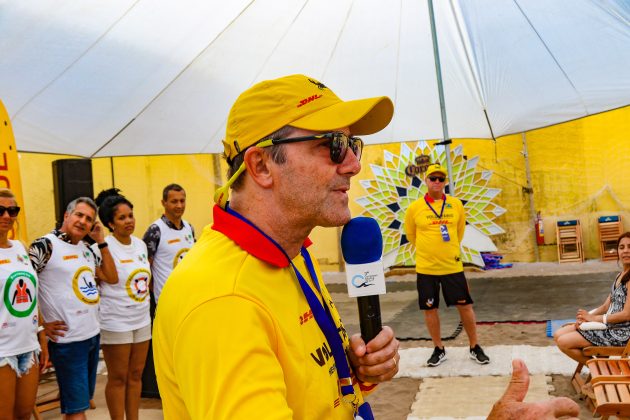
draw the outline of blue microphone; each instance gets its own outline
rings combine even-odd
[[[380,228],[376,220],[368,217],[356,217],[343,227],[341,238],[341,247],[343,256],[346,263],[346,273],[349,297],[357,297],[359,313],[361,335],[366,344],[382,330],[379,295],[386,293],[382,256],[383,242]]]

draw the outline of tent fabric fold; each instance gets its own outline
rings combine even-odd
[[[427,4],[426,0],[381,1],[377,0],[249,0],[217,1],[117,0],[107,1],[39,0],[31,2],[9,2],[3,5],[0,22],[0,96],[11,118],[19,151],[75,154],[86,157],[186,153],[220,153],[228,109],[241,91],[261,80],[296,73],[308,74],[322,81],[344,99],[386,95],[396,103],[393,123],[382,132],[366,137],[367,144],[442,138],[442,128]],[[624,0],[559,0],[551,2],[536,0],[446,0],[434,2],[449,134],[453,138],[490,138],[539,128],[630,105],[630,4]]]

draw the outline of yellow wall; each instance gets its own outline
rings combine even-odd
[[[52,161],[56,159],[70,158],[70,156],[23,153],[19,153],[20,165],[24,202],[22,207],[27,219],[27,237],[29,243],[38,237],[47,233],[54,228],[55,222],[54,192],[52,172]]]
[[[192,223],[197,233],[212,220],[211,206],[214,189],[214,168],[212,155],[169,155],[164,156],[102,158],[92,159],[92,165],[95,196],[101,190],[116,186],[134,205],[134,211],[136,218],[136,235],[141,237],[149,225],[162,214],[163,209],[160,203],[163,187],[170,183],[179,183],[187,192],[187,206],[184,218]],[[70,156],[21,153],[20,157],[29,241],[50,231],[55,224],[52,161]],[[114,184],[112,184],[112,166],[114,175]]]
[[[555,241],[555,222],[562,219],[579,218],[583,226],[587,258],[599,258],[596,222],[597,216],[608,214],[623,214],[625,227],[630,228],[630,183],[625,177],[630,167],[630,107],[543,129],[526,133],[535,202],[545,221],[545,246],[540,248],[543,261],[557,260]],[[111,168],[113,164],[115,185],[134,203],[137,222],[136,234],[140,236],[151,222],[161,214],[161,190],[167,183],[178,182],[186,189],[188,202],[185,218],[193,224],[198,232],[212,220],[211,208],[215,183],[222,184],[225,180],[225,165],[215,168],[216,155],[198,155],[103,158],[93,159],[94,193],[112,186]],[[460,144],[468,157],[480,156],[478,170],[488,169],[494,172],[489,186],[503,190],[495,199],[496,203],[508,211],[495,221],[507,232],[492,238],[507,261],[534,261],[534,234],[530,219],[528,195],[523,189],[526,183],[522,138],[520,134],[500,138],[496,141],[467,139],[454,141],[452,148]],[[54,226],[54,204],[51,161],[67,156],[20,153],[20,159],[29,241],[47,232]],[[368,164],[382,164],[384,149],[399,155],[399,143],[365,147],[362,173],[353,180],[350,194],[352,215],[360,215],[363,209],[353,201],[365,194],[358,180],[374,178]],[[335,269],[339,258],[338,240],[340,229],[318,229],[313,232],[314,250],[326,269]]]
[[[599,247],[596,218],[602,215],[619,214],[623,216],[625,229],[630,228],[630,185],[624,177],[630,165],[630,106],[618,110],[526,133],[536,210],[540,211],[544,221],[546,246],[541,249],[542,260],[557,261],[555,222],[559,220],[579,219],[582,227],[587,258],[599,258]],[[480,140],[465,140],[454,142],[463,145],[465,154],[469,156],[480,156],[479,166],[495,171],[489,186],[503,189],[496,202],[509,211],[495,221],[507,232],[492,238],[509,261],[532,261],[534,257],[533,227],[530,221],[528,196],[521,188],[526,185],[525,168],[521,135],[513,135],[498,139],[496,143]]]

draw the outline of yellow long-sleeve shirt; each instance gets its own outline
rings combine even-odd
[[[408,240],[415,245],[416,272],[423,274],[438,275],[457,273],[463,270],[460,245],[463,238],[465,227],[465,212],[462,202],[455,197],[447,196],[441,219],[430,209],[429,204],[439,216],[444,200],[433,200],[427,195],[417,200],[410,205],[405,216],[405,232]],[[440,225],[447,226],[450,241],[444,241],[440,232]],[[425,201],[425,197],[429,203]]]

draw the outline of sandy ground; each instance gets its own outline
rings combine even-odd
[[[394,420],[406,420],[423,380],[408,378],[396,378],[389,382],[380,385],[376,392],[369,396],[368,400],[372,406],[377,419]],[[550,346],[554,341],[546,336],[546,323],[535,324],[506,324],[478,325],[478,337],[482,346],[527,344],[537,346]],[[587,419],[593,418],[583,401],[578,400],[571,386],[568,376],[552,375],[553,390],[549,393],[556,396],[567,396],[577,401],[582,406],[582,412],[580,418]],[[97,410],[87,412],[89,418],[98,419],[108,419],[104,397],[104,388],[107,376],[99,375],[97,383],[96,398]],[[161,405],[159,400],[149,399],[143,399],[140,419],[158,419],[162,417],[159,411]],[[468,344],[466,335],[462,332],[453,340],[445,341],[446,347],[462,347]],[[401,348],[426,347],[432,347],[431,341],[401,341]],[[55,419],[60,418],[58,410],[44,414],[44,419]]]
[[[397,378],[388,383],[381,384],[376,392],[369,397],[369,402],[373,407],[376,419],[405,420],[411,411],[411,406],[422,383],[422,380],[406,378]],[[546,336],[546,323],[538,323],[534,324],[506,324],[478,325],[478,335],[481,346],[526,344],[536,346],[548,346],[553,345],[553,340]],[[578,399],[572,387],[568,376],[552,375],[552,389],[549,394],[556,396],[566,396],[573,399],[580,404],[582,410],[580,415],[580,419],[589,419],[593,417],[587,409],[585,403]],[[453,340],[444,342],[446,347],[460,347],[468,345],[466,334],[462,332]],[[403,341],[400,348],[427,347],[432,347],[432,343],[428,341]]]
[[[616,261],[589,260],[583,263],[566,263],[560,264],[556,262],[534,263],[515,263],[512,268],[497,270],[466,270],[466,277],[471,278],[499,278],[580,274],[589,273],[613,272],[619,269]],[[372,405],[376,419],[399,420],[406,420],[417,393],[422,384],[422,379],[396,378],[389,382],[380,385],[376,392],[369,396],[368,402]],[[482,346],[503,345],[553,346],[553,340],[546,336],[546,323],[519,324],[499,323],[489,325],[479,324],[477,329],[479,342]],[[584,401],[579,399],[571,385],[569,376],[551,375],[551,385],[549,394],[555,396],[566,396],[576,401],[581,407],[580,419],[589,419],[593,418]],[[400,281],[415,281],[414,269],[396,269],[387,276],[397,276]],[[453,340],[444,342],[446,347],[460,347],[469,345],[466,334],[462,332]],[[434,347],[430,341],[401,341],[401,348]],[[326,282],[345,282],[345,273],[326,273]]]
[[[411,407],[422,384],[422,379],[397,378],[387,383],[379,385],[378,390],[368,397],[377,419],[394,420],[406,420],[411,411]],[[505,323],[478,325],[478,336],[481,346],[511,345],[552,346],[554,341],[546,336],[546,323],[517,324]],[[616,262],[588,261],[582,264],[578,263],[559,264],[555,263],[516,263],[513,268],[500,270],[467,272],[468,278],[483,277],[507,277],[556,275],[562,274],[617,271]],[[550,394],[556,396],[566,396],[575,400],[580,404],[582,410],[580,416],[581,420],[593,418],[583,401],[579,400],[571,386],[569,376],[552,375]],[[106,376],[99,374],[95,396],[97,409],[87,413],[90,419],[109,419],[104,396]],[[162,419],[160,400],[143,399],[141,405],[140,419]],[[463,347],[468,345],[467,335],[463,331],[453,340],[445,341],[445,347]],[[431,341],[401,341],[401,348],[432,347]],[[345,273],[324,273],[326,283],[345,282]],[[401,281],[416,281],[412,271],[407,273],[401,270]],[[43,419],[55,419],[60,418],[59,410],[46,412]],[[49,387],[43,386],[41,391],[46,392]]]

